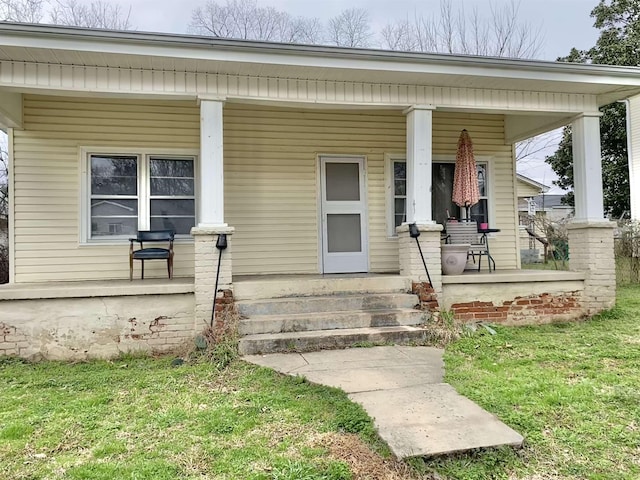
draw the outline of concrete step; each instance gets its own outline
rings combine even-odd
[[[350,311],[309,313],[253,316],[249,318],[241,320],[238,326],[239,335],[244,335],[322,330],[345,329],[372,327],[382,327],[406,325],[418,325],[424,323],[425,317],[425,312],[407,308],[399,309],[380,309],[360,311],[356,310]]]
[[[419,302],[415,294],[399,293],[381,294],[320,296],[316,297],[287,297],[283,298],[237,301],[236,305],[240,314],[249,317],[261,315],[277,315],[325,312],[333,312],[353,310],[412,308]]]
[[[420,342],[425,340],[425,330],[419,327],[409,326],[393,326],[391,327],[376,327],[347,329],[278,333],[250,335],[242,337],[239,342],[239,354],[244,355],[251,355],[267,353],[288,352],[304,352],[329,349],[347,348],[359,343],[371,343],[375,344],[390,343],[401,343]]]
[[[397,275],[346,276],[295,276],[277,276],[264,279],[242,279],[234,282],[234,297],[236,301],[268,299],[291,297],[324,296],[346,294],[381,293],[406,293],[411,291],[411,282],[410,278]]]

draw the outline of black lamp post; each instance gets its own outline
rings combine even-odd
[[[220,234],[216,242],[216,247],[219,251],[219,257],[218,261],[216,277],[213,303],[211,319],[211,327],[213,327],[215,316],[216,302],[218,287],[219,277],[221,265],[221,261],[222,253],[228,246],[226,234]]]
[[[418,239],[420,232],[416,224],[412,223],[413,224],[409,224],[409,232],[411,238],[415,238],[419,251],[426,273],[428,279],[431,286],[433,287],[433,284],[422,252],[420,243]]]

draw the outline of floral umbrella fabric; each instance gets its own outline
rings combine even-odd
[[[472,141],[466,129],[461,132],[458,143],[455,167],[452,199],[454,203],[461,207],[466,208],[467,218],[470,218],[470,208],[479,202],[479,195],[476,164],[473,149]]]

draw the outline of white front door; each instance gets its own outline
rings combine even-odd
[[[320,157],[321,192],[322,198],[321,204],[322,234],[322,263],[323,273],[341,273],[368,272],[367,210],[365,192],[364,158]]]

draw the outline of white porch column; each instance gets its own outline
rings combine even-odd
[[[231,239],[234,229],[225,223],[224,212],[223,102],[219,99],[210,99],[200,98],[200,152],[198,178],[199,186],[197,200],[199,222],[191,231],[195,241],[194,253],[195,324],[197,329],[205,328],[209,324],[214,303],[222,308],[224,304],[232,308],[233,299],[232,270],[232,250]],[[227,247],[221,253],[215,246],[221,235],[226,235]],[[219,269],[220,274],[217,283],[216,292],[216,275]],[[224,320],[224,316],[220,316],[218,320]]]
[[[582,303],[586,314],[594,314],[614,306],[616,282],[613,231],[615,224],[604,218],[601,151],[599,121],[600,113],[582,114],[572,122],[575,211],[575,218],[567,225],[569,245],[569,265],[571,270],[585,272],[585,278]]]
[[[407,118],[407,147],[406,154],[407,176],[407,223],[414,223],[421,225],[433,223],[432,216],[432,196],[431,192],[432,186],[432,116],[433,106],[417,105],[411,107],[405,111]]]
[[[223,133],[223,102],[219,100],[200,99],[200,151],[198,180],[199,184],[198,202],[199,228],[222,227],[227,225],[224,220],[224,184]]]
[[[628,153],[629,173],[630,201],[631,219],[636,221],[640,220],[640,94],[627,100],[627,137]]]
[[[573,152],[574,192],[575,198],[575,221],[602,221],[604,218],[601,151],[599,120],[601,115],[597,113],[585,113],[572,122]]]

